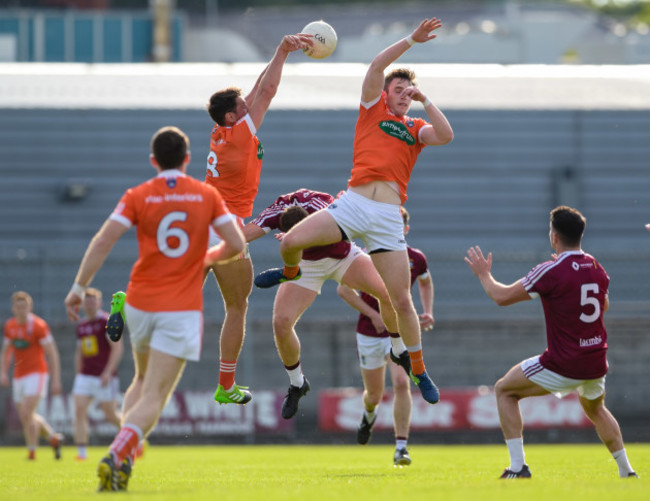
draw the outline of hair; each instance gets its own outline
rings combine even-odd
[[[402,206],[400,206],[400,211],[403,221],[404,225],[406,226],[409,224],[410,216],[407,210]]]
[[[230,87],[214,93],[210,98],[207,107],[208,112],[213,121],[221,126],[225,126],[225,114],[236,111],[237,102],[237,98],[240,97],[242,92],[240,88],[234,87]]]
[[[399,68],[392,71],[385,76],[384,85],[384,90],[387,92],[391,82],[396,79],[404,79],[409,81],[413,86],[417,86],[417,82],[415,72],[409,69],[405,68]]]
[[[566,206],[558,206],[550,212],[550,223],[553,230],[557,233],[561,243],[566,246],[571,247],[580,246],[582,237],[586,226],[586,218],[576,209]]]
[[[101,301],[102,297],[102,292],[98,289],[93,287],[89,287],[85,290],[84,297],[94,297]]]
[[[31,307],[33,304],[33,300],[30,294],[24,291],[17,291],[12,294],[11,298],[12,304],[16,303],[18,301],[26,301]]]
[[[308,216],[308,212],[301,206],[296,205],[284,209],[284,210],[280,217],[279,224],[279,228],[283,233],[288,231],[299,222]]]
[[[161,170],[175,169],[182,166],[189,149],[189,139],[186,134],[177,127],[168,126],[160,129],[155,133],[151,141],[151,151]]]

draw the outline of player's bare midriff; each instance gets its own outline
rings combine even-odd
[[[390,181],[372,181],[365,184],[348,188],[349,190],[374,201],[396,205],[401,205],[401,200],[397,183]]]

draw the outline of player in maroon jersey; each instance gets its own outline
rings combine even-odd
[[[345,285],[340,284],[337,289],[338,294],[351,306],[360,312],[356,329],[357,350],[364,386],[363,400],[364,410],[361,422],[357,430],[357,442],[363,445],[369,442],[377,416],[377,409],[384,396],[386,367],[388,367],[394,394],[393,401],[393,419],[396,447],[393,458],[395,466],[406,466],[411,464],[411,459],[407,449],[412,403],[409,377],[389,358],[390,336],[384,325],[380,315],[377,300],[366,293],[359,294]],[[434,286],[425,255],[418,249],[407,247],[409,262],[411,287],[417,282],[423,313],[418,316],[422,332],[433,330],[434,323],[433,310]],[[409,215],[405,207],[400,208],[404,226],[404,234],[407,235],[409,230]]]
[[[73,387],[74,404],[75,406],[74,437],[78,452],[76,459],[84,461],[87,457],[86,448],[89,442],[88,408],[93,400],[97,401],[107,420],[120,429],[120,415],[118,409],[119,380],[117,374],[117,369],[124,351],[121,338],[118,342],[109,342],[106,332],[108,313],[102,310],[102,292],[95,288],[86,288],[82,303],[85,318],[76,325],[77,343],[75,355],[75,377]]]
[[[301,263],[302,276],[298,279],[281,284],[276,294],[273,312],[274,337],[279,354],[290,379],[290,386],[282,408],[282,418],[291,419],[298,411],[298,402],[310,389],[309,382],[303,375],[300,362],[300,342],[295,331],[295,324],[320,293],[323,283],[329,278],[377,297],[381,306],[382,318],[391,333],[397,333],[397,319],[387,291],[369,256],[353,243],[342,241],[332,244],[309,248],[304,251]],[[335,200],[331,195],[303,188],[281,196],[243,228],[245,239],[250,242],[275,229],[285,232],[310,214],[326,208]],[[409,359],[406,347],[398,334],[392,340],[392,355],[403,363]],[[281,240],[283,233],[275,237]]]
[[[551,210],[549,239],[554,252],[553,259],[536,266],[524,277],[509,285],[496,281],[491,274],[492,253],[485,258],[477,245],[469,249],[465,260],[478,278],[488,296],[501,307],[534,298],[540,297],[545,315],[548,347],[543,354],[527,359],[516,365],[494,385],[501,425],[510,456],[510,465],[500,478],[528,478],[532,475],[524,460],[523,439],[523,423],[519,409],[519,399],[551,393],[560,398],[576,390],[585,413],[595,426],[597,433],[616,461],[620,477],[637,477],[627,458],[619,425],[604,403],[605,391],[607,336],[602,317],[609,306],[608,291],[609,277],[598,261],[580,248],[587,219],[577,210],[563,205]]]

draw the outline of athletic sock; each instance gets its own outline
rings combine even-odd
[[[87,450],[85,445],[78,445],[77,448],[77,457],[81,459],[86,459],[87,457]]]
[[[417,345],[415,346],[406,346],[409,353],[411,364],[411,370],[414,375],[418,375],[424,373],[426,369],[423,359],[422,345]]]
[[[235,383],[235,373],[237,362],[237,360],[233,361],[228,361],[220,359],[219,384],[226,390],[232,389]]]
[[[300,388],[304,383],[304,376],[301,369],[301,365],[299,360],[299,362],[291,366],[285,366],[285,369],[289,377],[290,381],[290,385]]]
[[[510,458],[510,465],[508,469],[514,472],[518,472],[522,469],[525,462],[525,458],[523,446],[523,438],[513,438],[505,441],[507,446]]]
[[[376,419],[378,406],[377,408],[376,406],[375,409],[371,411],[364,409],[364,416],[366,417],[366,421],[369,423],[374,423],[372,422]]]
[[[619,476],[622,478],[627,478],[629,473],[635,472],[631,466],[627,457],[625,448],[620,450],[612,453],[612,455],[616,462],[619,470]]]
[[[394,355],[398,356],[402,353],[407,349],[402,339],[398,333],[389,333],[392,350]]]
[[[296,277],[298,274],[300,270],[299,266],[291,266],[285,265],[283,270],[283,274],[285,278],[291,279]]]
[[[407,447],[408,439],[403,437],[396,437],[396,450],[406,449]]]
[[[129,423],[125,423],[120,430],[110,446],[109,450],[117,467],[121,465],[124,459],[129,458],[132,464],[133,463],[135,452],[139,443],[143,438],[143,431],[137,426]]]

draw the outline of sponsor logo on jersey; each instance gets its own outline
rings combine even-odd
[[[580,338],[579,343],[580,347],[587,347],[594,346],[598,345],[602,343],[602,336],[598,335],[591,338],[585,339]]]
[[[20,350],[28,348],[30,345],[29,341],[22,339],[15,339],[11,341],[14,348]]]
[[[262,145],[261,142],[258,144],[257,153],[257,158],[261,160],[262,159],[264,154],[264,150]]]
[[[409,145],[415,144],[415,139],[410,133],[406,126],[402,123],[395,121],[388,120],[384,120],[379,123],[380,129],[385,133],[392,137],[396,138],[403,141]]]

